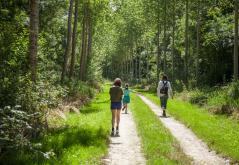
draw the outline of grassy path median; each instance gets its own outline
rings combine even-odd
[[[184,154],[181,150],[178,143],[177,142],[172,136],[169,132],[162,124],[146,104],[143,103],[141,99],[134,94],[132,94],[132,100],[130,106],[130,108],[133,114],[135,122],[136,122],[138,133],[141,138],[142,147],[146,158],[147,160],[147,164],[168,164],[166,165],[175,164],[184,164],[182,165],[190,164],[190,161]]]
[[[238,122],[225,116],[214,115],[210,113],[206,110],[198,107],[189,103],[174,99],[169,101],[168,106],[168,112],[174,117],[178,120],[182,121],[185,125],[193,130],[198,137],[202,139],[207,143],[210,148],[225,156],[232,158],[235,161],[239,161],[239,139],[238,141],[239,133],[239,126]],[[142,93],[147,97],[159,106],[160,102],[156,95],[148,93]]]

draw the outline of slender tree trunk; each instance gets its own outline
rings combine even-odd
[[[139,84],[141,81],[141,48],[140,46],[138,57],[138,74]]]
[[[85,4],[84,6],[83,18],[82,31],[82,48],[81,52],[80,65],[80,80],[82,80],[83,82],[84,78],[84,73],[85,75],[84,71],[85,69],[84,70],[85,63],[84,65],[86,58],[86,43],[87,39],[86,36],[87,38],[86,33],[86,18],[87,20],[86,16],[87,10]]]
[[[160,4],[159,3],[161,2],[158,1],[158,16],[157,27],[158,25],[157,30],[157,62],[156,60],[157,68],[157,79],[156,86],[158,84],[159,80],[159,63],[160,49],[160,43],[159,39],[160,35],[160,13],[159,12],[160,12],[159,8]]]
[[[86,31],[87,35],[87,50],[85,68],[85,73],[88,73],[89,66],[91,62],[92,56],[91,57],[92,49],[92,22],[91,11],[89,7],[89,3],[88,1],[87,14],[87,33]]]
[[[163,66],[163,70],[165,74],[166,72],[166,50],[167,52],[166,48],[167,50],[166,36],[167,38],[166,34],[167,22],[166,23],[167,19],[166,21],[167,17],[167,14],[166,16],[167,12],[166,9],[167,11],[167,6],[166,2],[167,4],[166,0],[164,0],[164,26],[163,30],[164,36],[164,55]]]
[[[184,63],[185,67],[184,75],[185,73],[184,77],[185,76],[184,80],[187,87],[188,81],[188,54],[189,50],[188,37],[188,21],[189,23],[188,19],[189,21],[188,17],[189,13],[188,12],[188,8],[189,0],[186,0],[186,11],[185,15],[186,13],[185,26],[185,60],[184,62],[185,64]]]
[[[149,54],[148,45],[147,43],[146,54],[146,77],[148,82],[149,80],[149,74],[150,76],[149,71]]]
[[[73,33],[72,38],[72,51],[71,58],[70,73],[70,77],[71,79],[74,73],[75,61],[75,55],[77,39],[77,31],[78,15],[78,0],[75,0],[75,6],[74,21]]]
[[[235,0],[235,5],[234,3],[235,9],[235,22],[234,29],[235,33],[234,40],[234,79],[237,80],[238,80],[238,5],[239,1],[237,0]]]
[[[173,25],[172,29],[173,27],[172,32],[172,83],[174,80],[174,58],[175,54],[174,56],[175,41],[175,22],[176,24],[175,19],[175,0],[173,0]]]
[[[196,60],[196,82],[198,82],[198,77],[199,67],[199,63],[200,47],[200,23],[201,25],[200,20],[200,0],[198,0],[197,11],[197,25],[196,29],[197,33],[197,42],[196,46],[197,45]]]
[[[30,27],[29,44],[29,61],[31,74],[31,78],[33,82],[36,82],[37,72],[37,60],[38,44],[38,40],[39,22],[39,0],[31,0],[30,3],[30,10],[31,8],[30,15]]]
[[[68,14],[68,26],[67,39],[67,43],[64,56],[63,69],[62,68],[61,82],[63,83],[67,72],[68,60],[71,50],[72,34],[72,25],[71,27],[72,20],[73,4],[74,0],[70,0],[70,4]]]

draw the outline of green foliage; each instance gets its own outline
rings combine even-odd
[[[111,117],[109,109],[109,99],[105,99],[108,97],[108,86],[101,94],[97,95],[90,105],[86,106],[82,109],[80,114],[69,114],[66,121],[60,121],[61,125],[58,129],[53,129],[49,130],[48,134],[38,139],[33,141],[32,145],[35,151],[29,150],[10,150],[7,155],[0,156],[0,162],[4,164],[30,164],[28,165],[37,164],[59,164],[71,164],[75,165],[82,164],[101,164],[101,159],[107,152],[108,144],[107,146],[110,127]]]
[[[38,112],[32,114],[22,111],[20,105],[18,105],[14,107],[7,106],[2,109],[0,109],[0,125],[1,129],[0,134],[0,147],[3,151],[3,152],[8,150],[11,149],[24,149],[22,148],[27,147],[31,146],[30,139],[31,136],[32,138],[32,133],[41,131],[40,124],[36,127],[35,123],[40,119],[41,114]]]

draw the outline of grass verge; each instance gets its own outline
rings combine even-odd
[[[41,151],[47,152],[50,151],[49,154],[50,159],[45,159],[49,155],[45,155],[38,153],[33,153],[30,151],[25,151],[17,152],[13,151],[0,159],[0,164],[61,164],[65,165],[72,164],[70,165],[87,164],[101,164],[101,158],[107,153],[108,143],[108,138],[110,127],[110,115],[109,106],[108,93],[108,88],[107,88],[96,97],[90,105],[85,107],[81,109],[80,114],[69,114],[66,121],[62,123],[60,129],[54,130],[50,132],[43,138],[37,141],[39,145]]]
[[[186,156],[181,150],[178,143],[177,142],[172,136],[169,131],[165,128],[163,126],[159,119],[157,117],[150,109],[139,97],[134,94],[132,94],[132,101],[130,105],[130,108],[133,114],[135,122],[136,122],[138,132],[141,138],[142,146],[143,146],[143,150],[147,160],[147,164],[165,164],[169,165],[180,164],[187,165],[185,164],[190,164],[190,161]]]
[[[193,130],[198,137],[202,139],[207,143],[210,148],[223,155],[231,158],[235,161],[239,162],[239,139],[238,141],[239,133],[239,126],[238,122],[225,116],[219,115],[214,115],[210,113],[206,110],[195,105],[189,103],[174,99],[175,100],[169,100],[168,107],[168,112],[178,120],[182,121],[185,125]],[[143,94],[150,99],[155,103],[160,105],[160,101],[156,95],[148,93]]]

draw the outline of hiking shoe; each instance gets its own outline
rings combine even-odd
[[[114,131],[112,129],[111,136],[114,136]]]
[[[161,116],[166,117],[166,112],[164,108],[163,111],[163,115]]]
[[[119,130],[116,130],[116,132],[115,136],[119,137],[120,135],[119,134]]]

